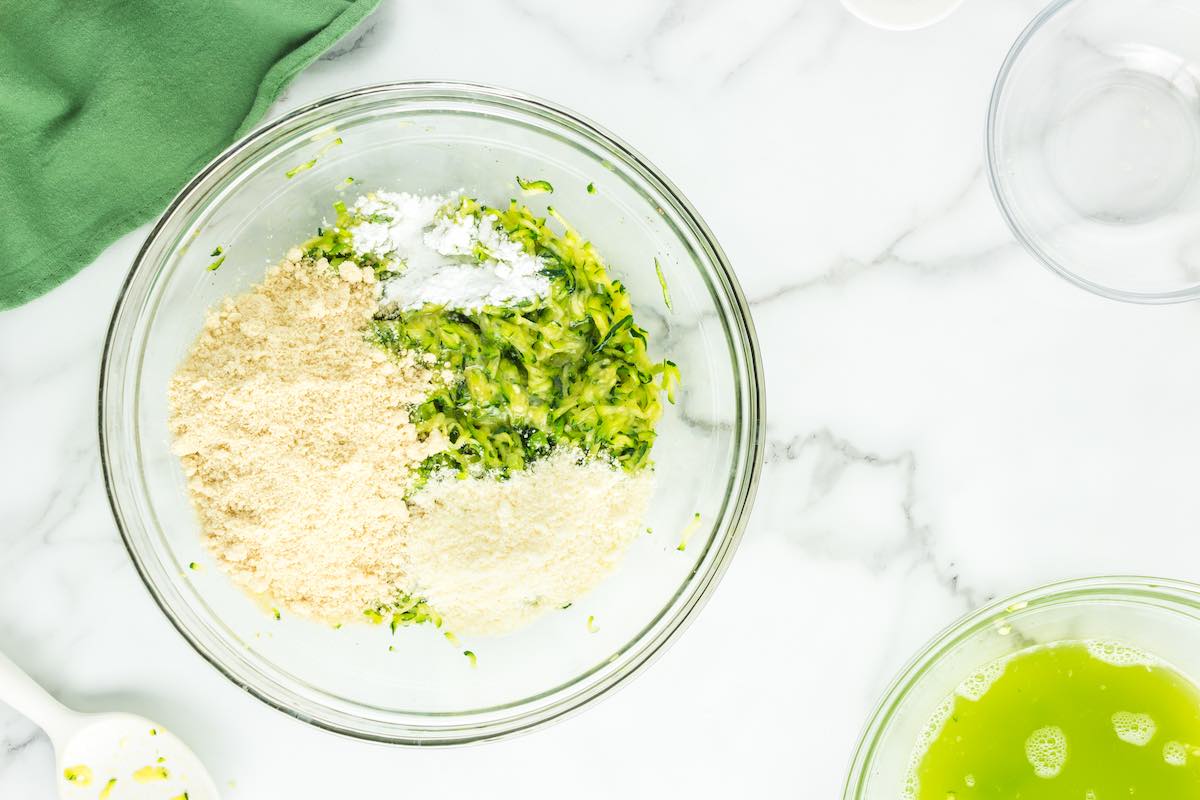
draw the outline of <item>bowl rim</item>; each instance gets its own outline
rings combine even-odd
[[[621,687],[655,661],[682,634],[716,589],[743,537],[761,477],[765,447],[765,380],[761,351],[747,301],[725,252],[705,221],[678,187],[636,149],[601,125],[561,105],[533,95],[493,85],[463,81],[411,80],[364,85],[321,97],[259,125],[229,145],[197,172],[181,189],[161,213],[138,250],[115,301],[101,354],[97,411],[101,465],[107,499],[123,543],[145,587],[165,617],[201,658],[234,684],[269,707],[322,730],[360,740],[403,746],[456,746],[513,737],[569,717]],[[542,707],[521,711],[505,718],[484,720],[472,726],[444,728],[430,736],[430,729],[408,726],[406,735],[378,734],[312,717],[279,701],[237,676],[202,645],[172,609],[156,585],[131,540],[116,489],[105,416],[109,374],[122,308],[153,244],[173,214],[209,176],[238,155],[301,118],[343,101],[397,93],[400,102],[406,92],[420,97],[506,103],[526,114],[540,115],[576,129],[594,139],[671,203],[702,246],[713,276],[733,312],[727,321],[730,336],[738,343],[747,391],[742,400],[745,410],[744,456],[734,462],[734,471],[743,476],[730,493],[726,524],[714,534],[714,556],[705,571],[694,578],[692,592],[678,599],[679,606],[672,618],[649,638],[632,640],[637,651],[622,667]],[[582,673],[583,682],[597,673],[591,670]],[[518,710],[529,698],[507,707]],[[578,677],[560,688],[574,687]]]
[[[1139,292],[1120,289],[1101,284],[1083,277],[1055,258],[1035,241],[1016,218],[1013,208],[1002,187],[998,156],[998,122],[1009,79],[1026,48],[1047,23],[1070,6],[1082,3],[1088,0],[1053,0],[1025,26],[1009,49],[994,81],[987,113],[985,131],[986,171],[991,192],[1005,223],[1019,243],[1046,268],[1078,287],[1105,298],[1130,303],[1149,305],[1161,305],[1191,301],[1200,298],[1200,282],[1185,288],[1159,292]]]
[[[1177,579],[1127,574],[1117,574],[1060,579],[1008,596],[1002,597],[960,616],[928,640],[903,666],[881,694],[863,727],[849,763],[843,789],[843,800],[862,800],[862,790],[880,744],[880,737],[903,699],[948,652],[976,633],[992,626],[1008,615],[1022,611],[1029,607],[1047,605],[1107,592],[1132,597],[1168,597],[1176,603],[1189,603],[1200,613],[1200,583]]]

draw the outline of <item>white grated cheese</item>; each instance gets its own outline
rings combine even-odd
[[[632,475],[600,459],[581,463],[580,451],[561,450],[502,481],[487,479],[458,480],[452,475],[435,479],[410,499],[410,516],[405,545],[405,570],[412,582],[407,591],[424,598],[444,616],[448,628],[458,633],[500,633],[518,628],[544,613],[551,612],[580,599],[613,570],[632,541],[645,529],[642,522],[654,485],[649,469]]]

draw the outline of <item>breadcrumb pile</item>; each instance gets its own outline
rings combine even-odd
[[[377,307],[374,274],[347,261],[335,272],[324,259],[313,264],[295,250],[258,285],[211,311],[196,342],[169,384],[170,426],[175,437],[173,451],[180,457],[209,550],[237,583],[274,604],[313,618],[336,620],[360,617],[367,604],[391,598],[404,578],[402,539],[408,516],[404,499],[413,466],[443,447],[434,435],[422,442],[409,418],[409,408],[430,390],[432,372],[414,360],[398,360],[365,340],[362,333]]]

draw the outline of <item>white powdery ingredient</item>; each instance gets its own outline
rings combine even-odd
[[[451,199],[441,195],[422,196],[406,193],[380,192],[360,196],[352,206],[355,211],[367,216],[379,215],[380,222],[363,221],[351,229],[352,246],[356,252],[373,254],[381,258],[422,256],[424,232],[432,225],[436,213]]]
[[[395,263],[400,275],[383,283],[380,302],[384,307],[412,309],[431,304],[470,312],[488,306],[508,306],[545,296],[549,291],[549,280],[543,273],[543,260],[530,254],[500,230],[496,216],[438,214],[453,198],[440,195],[420,196],[405,193],[378,192],[359,197],[353,209],[363,215],[379,217],[379,222],[364,221],[351,228],[352,245],[356,252],[374,255]],[[488,256],[480,263],[475,254],[480,247]]]
[[[452,475],[434,479],[411,499],[405,558],[410,592],[427,598],[445,619],[447,628],[457,633],[502,633],[522,626],[535,617],[575,601],[599,584],[617,565],[630,543],[638,536],[653,487],[652,473],[645,471],[632,475],[604,461],[581,462],[578,451],[560,451],[505,480],[456,480]]]

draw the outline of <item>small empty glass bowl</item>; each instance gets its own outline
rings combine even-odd
[[[429,745],[466,743],[523,732],[580,709],[633,675],[681,631],[711,592],[732,556],[745,524],[761,464],[763,376],[748,310],[725,257],[704,224],[679,192],[635,151],[591,123],[542,101],[487,87],[441,83],[409,83],[369,87],[323,100],[271,123],[237,143],[206,167],[167,209],[138,255],[115,310],[101,369],[100,426],[103,471],[116,520],[138,571],[167,617],[198,651],[237,685],[295,717],[336,732],[389,743]],[[617,571],[594,592],[506,637],[466,637],[455,647],[429,624],[389,632],[387,625],[348,624],[339,629],[266,610],[233,585],[206,553],[178,459],[169,451],[167,383],[204,324],[206,309],[262,280],[267,267],[333,215],[331,204],[377,188],[432,193],[460,189],[495,205],[521,196],[517,175],[549,180],[555,191],[522,199],[537,210],[551,204],[596,245],[627,290],[655,353],[671,354],[683,376],[677,403],[666,408],[653,453],[659,480],[646,523],[655,534],[638,537]],[[682,552],[676,548],[682,531],[697,512],[703,522]],[[667,308],[654,260],[665,274],[673,304]],[[219,270],[206,269],[218,244],[226,256]]]
[[[988,162],[991,185],[1004,216],[1019,240],[1051,269],[1080,286],[1110,298],[1147,303],[1176,302],[1200,297],[1200,5],[1192,0],[1056,0],[1030,24],[1013,46],[995,83],[988,120]]]
[[[1117,576],[1070,580],[1051,584],[996,602],[963,617],[931,641],[903,670],[872,714],[856,750],[844,790],[843,800],[896,800],[903,797],[915,746],[939,704],[952,694],[957,686],[984,666],[1027,648],[1068,640],[1101,640],[1122,642],[1148,652],[1193,679],[1200,678],[1200,586],[1186,582],[1131,576]]]

